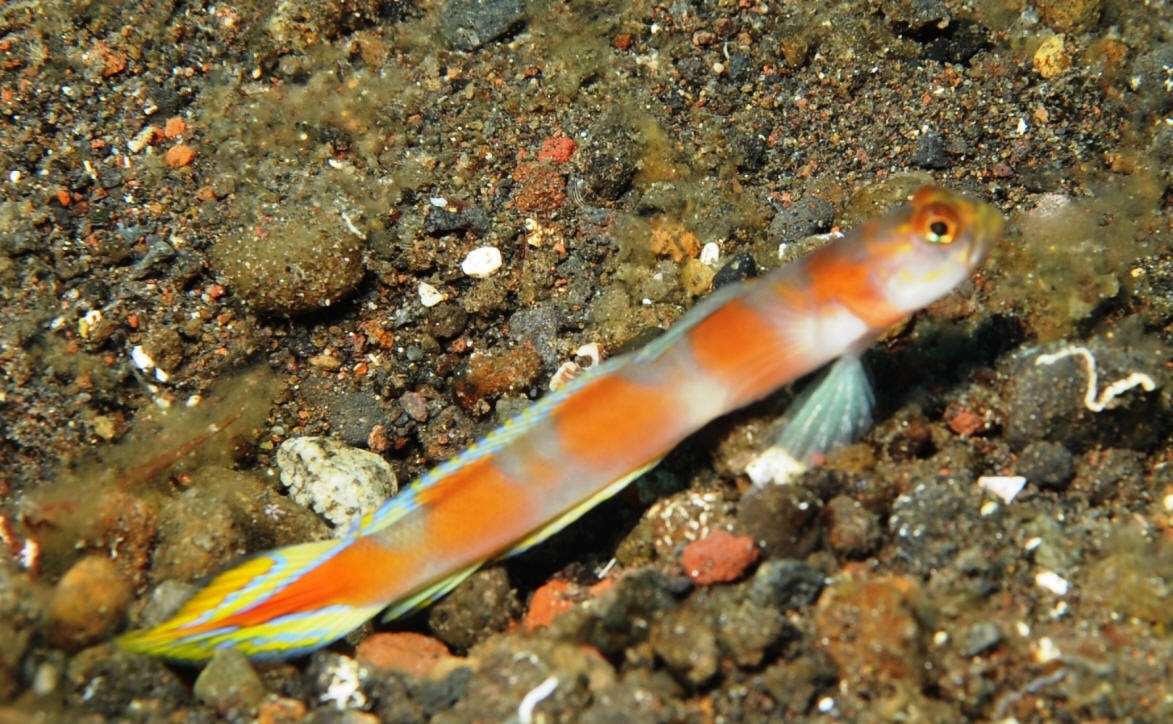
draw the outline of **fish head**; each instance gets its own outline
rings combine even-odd
[[[1003,219],[994,206],[942,188],[927,186],[917,191],[906,205],[892,215],[879,219],[866,236],[870,256],[874,259],[872,282],[887,302],[906,313],[911,313],[946,295],[978,268],[1002,235]]]

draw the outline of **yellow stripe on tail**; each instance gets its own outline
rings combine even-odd
[[[206,661],[220,648],[235,647],[253,659],[286,658],[317,649],[349,633],[388,605],[370,586],[369,572],[358,565],[369,547],[362,538],[312,542],[274,550],[251,558],[215,577],[210,584],[185,604],[172,618],[150,629],[128,633],[118,638],[116,643],[126,650],[163,657],[176,662],[195,663]]]

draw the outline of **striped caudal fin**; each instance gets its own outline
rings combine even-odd
[[[235,647],[252,659],[282,659],[313,651],[349,633],[388,605],[372,587],[371,577],[363,565],[369,547],[365,538],[311,542],[275,550],[248,559],[219,575],[168,620],[152,628],[123,635],[116,642],[126,650],[163,657],[176,662],[197,663],[208,660],[220,648]]]

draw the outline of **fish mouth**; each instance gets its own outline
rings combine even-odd
[[[968,265],[975,268],[982,263],[990,251],[1001,238],[1004,225],[1003,217],[993,205],[983,202],[975,202],[972,209],[971,242],[966,250],[965,261]]]

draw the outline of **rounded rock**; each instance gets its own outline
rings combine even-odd
[[[395,671],[422,678],[440,661],[450,656],[448,649],[440,640],[419,633],[406,631],[404,632],[381,632],[373,634],[365,639],[358,645],[355,656],[359,662],[383,671]]]
[[[194,693],[200,701],[214,708],[222,714],[236,710],[250,710],[258,706],[266,695],[265,685],[242,652],[232,648],[219,649],[197,678],[194,687]]]
[[[823,511],[829,545],[836,554],[851,559],[860,559],[872,553],[880,543],[881,531],[879,522],[875,514],[868,510],[856,500],[847,496],[839,495],[829,501]]]
[[[468,276],[479,279],[488,278],[501,268],[503,260],[501,252],[496,247],[484,246],[471,250],[461,264],[462,271]]]
[[[282,483],[289,489],[291,497],[301,505],[311,508],[328,520],[338,529],[345,530],[351,522],[377,508],[397,491],[397,479],[391,467],[382,457],[369,451],[348,447],[333,439],[316,437],[302,437],[285,440],[278,449],[276,459]]]
[[[759,553],[752,537],[743,535],[738,536],[723,530],[714,530],[707,536],[691,543],[686,546],[681,556],[681,562],[686,574],[695,582],[701,585],[730,582],[739,579],[749,567],[756,563]]]
[[[212,256],[213,269],[232,291],[259,312],[292,315],[308,313],[327,308],[349,297],[364,278],[363,256],[364,241],[347,229],[343,220],[319,214],[308,218],[293,218],[264,227],[261,234],[249,232],[223,238],[218,244]]]
[[[801,558],[814,551],[821,533],[820,514],[823,503],[809,491],[796,486],[768,485],[748,496],[738,511],[738,527],[752,536],[766,557]]]
[[[78,649],[97,641],[113,632],[121,622],[131,598],[131,587],[118,571],[114,563],[107,558],[99,556],[89,556],[80,560],[69,569],[54,589],[50,603],[46,628],[55,644],[67,649]]]
[[[650,642],[656,653],[673,672],[692,685],[699,686],[713,678],[719,669],[720,654],[713,622],[703,613],[691,608],[682,608],[664,615],[653,624],[650,634]]]

